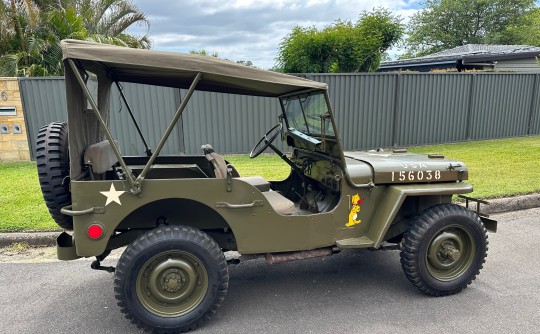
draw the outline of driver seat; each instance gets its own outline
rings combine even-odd
[[[293,215],[295,208],[294,203],[279,193],[270,189],[270,183],[262,177],[260,176],[240,177],[239,174],[233,166],[227,163],[223,157],[215,152],[210,144],[201,145],[201,148],[207,159],[213,166],[216,179],[217,178],[226,178],[229,174],[233,177],[248,183],[261,191],[272,207],[278,214],[285,215]]]
[[[232,165],[227,163],[223,157],[215,152],[213,148],[210,144],[206,144],[201,146],[201,148],[207,159],[210,162],[214,169],[215,178],[222,179],[227,177],[228,173],[230,173],[232,177],[246,182],[260,190],[262,192],[266,192],[270,191],[270,183],[262,177],[258,176],[240,177],[239,173]]]

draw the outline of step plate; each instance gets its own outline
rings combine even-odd
[[[364,248],[371,247],[375,244],[374,243],[373,241],[366,237],[361,237],[357,238],[352,238],[340,240],[336,241],[336,245],[340,248]]]

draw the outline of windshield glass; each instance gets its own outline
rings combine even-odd
[[[328,109],[325,97],[323,91],[316,94],[296,96],[282,99],[285,114],[289,128],[293,128],[306,134],[312,136],[320,136],[322,133],[321,124],[321,120],[324,120],[325,124],[325,135],[330,136],[335,136],[335,133],[329,117],[324,117],[328,115]]]

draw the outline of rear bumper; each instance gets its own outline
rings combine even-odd
[[[72,260],[80,258],[76,253],[76,249],[73,237],[69,234],[63,231],[57,238],[56,242],[57,252],[57,258],[60,260]]]

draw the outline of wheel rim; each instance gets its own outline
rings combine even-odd
[[[208,287],[208,277],[207,270],[199,259],[193,255],[189,253],[181,251],[168,251],[157,255],[146,262],[142,267],[138,275],[136,285],[136,290],[138,298],[144,308],[158,316],[167,317],[175,317],[188,313],[198,306],[206,294]]]
[[[426,255],[426,262],[429,273],[435,278],[442,281],[450,281],[456,279],[469,269],[473,262],[476,254],[476,243],[470,232],[459,226],[449,226],[440,230],[432,239],[429,244]]]

